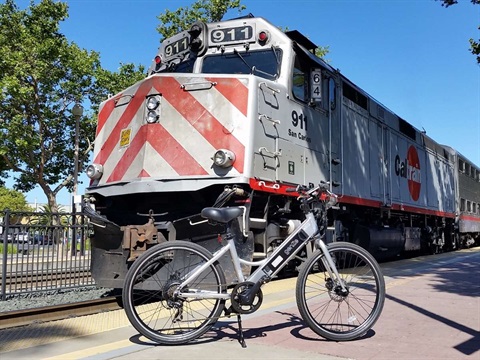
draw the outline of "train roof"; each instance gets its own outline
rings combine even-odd
[[[447,145],[442,145],[443,147],[449,151],[452,155],[457,157],[461,159],[465,162],[469,164],[470,164],[470,166],[474,168],[478,171],[480,171],[480,167],[475,164],[464,155],[457,150]]]

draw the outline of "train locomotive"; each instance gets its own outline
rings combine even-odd
[[[195,22],[190,28],[163,41],[145,79],[104,101],[99,110],[93,162],[86,170],[91,181],[85,195],[85,210],[90,216],[94,231],[92,239],[92,274],[98,286],[121,288],[130,264],[148,248],[162,242],[182,239],[197,242],[212,250],[221,244],[221,228],[213,226],[199,216],[201,209],[208,206],[243,206],[245,210],[236,227],[240,239],[237,245],[240,255],[253,260],[265,258],[299,224],[303,216],[293,195],[286,190],[298,185],[315,185],[325,180],[338,198],[338,204],[328,212],[327,241],[352,241],[369,250],[377,259],[394,258],[399,255],[426,251],[432,253],[478,244],[480,231],[480,169],[452,148],[441,145],[381,104],[325,61],[315,55],[316,44],[297,31],[282,31],[261,17],[249,16],[215,23]],[[301,263],[299,259],[292,261],[293,269]]]

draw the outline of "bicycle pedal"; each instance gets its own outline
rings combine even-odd
[[[234,312],[233,308],[231,307],[233,306],[229,306],[227,309],[225,306],[224,311],[225,316],[230,317],[231,317],[231,316]]]

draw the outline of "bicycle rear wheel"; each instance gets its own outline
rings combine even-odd
[[[355,339],[363,335],[372,327],[379,317],[383,308],[385,297],[385,284],[382,272],[377,262],[366,250],[355,244],[343,242],[328,244],[329,252],[346,287],[346,291],[342,290],[337,280],[331,278],[324,265],[323,261],[325,257],[321,250],[317,251],[308,259],[299,273],[296,286],[296,299],[300,314],[314,332],[330,340],[339,341],[346,341]]]
[[[153,247],[148,250],[134,262],[127,274],[124,285],[122,297],[125,311],[129,320],[138,332],[151,340],[161,344],[173,345],[186,343],[199,337],[209,330],[217,320],[224,308],[225,300],[216,298],[200,298],[199,294],[206,295],[209,291],[213,296],[226,292],[226,283],[224,273],[218,262],[207,267],[186,286],[182,290],[178,287],[187,276],[197,270],[212,257],[210,252],[197,244],[184,241],[170,241]],[[183,296],[178,296],[178,290],[187,295]],[[190,298],[187,293],[193,294]]]

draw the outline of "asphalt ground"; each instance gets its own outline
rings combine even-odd
[[[294,296],[295,278],[274,281],[263,286],[264,300],[261,308],[254,314],[241,316],[247,348],[242,348],[238,340],[238,326],[236,317],[221,319],[214,328],[200,339],[187,345],[175,346],[159,346],[140,336],[129,324],[122,310],[33,325],[0,331],[0,359],[92,359],[191,359],[202,360],[233,359],[321,359],[406,359],[480,359],[480,247],[457,252],[416,258],[381,264],[387,284],[387,297],[382,315],[373,328],[362,338],[347,342],[333,342],[319,337],[304,324],[297,310]]]

